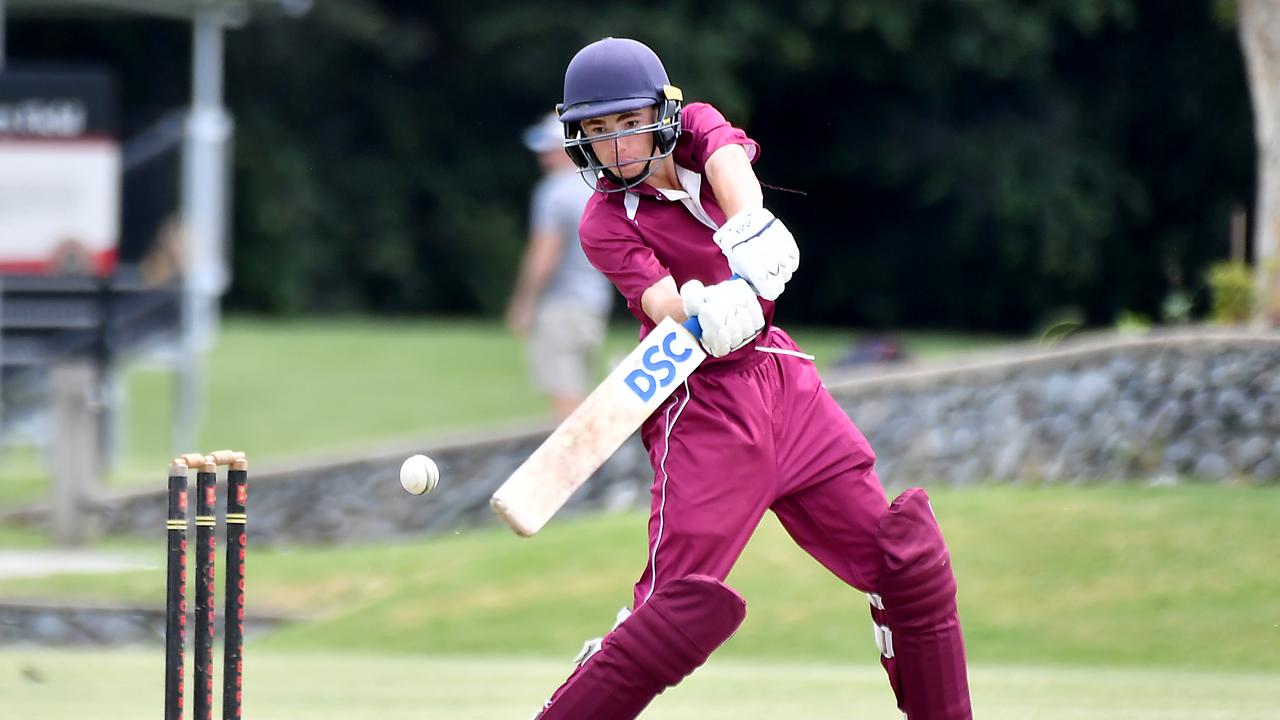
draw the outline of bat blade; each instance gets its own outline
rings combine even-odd
[[[512,474],[490,499],[491,508],[520,536],[528,537],[538,532],[572,495],[672,393],[707,357],[696,336],[701,333],[695,319],[683,324],[667,317],[635,348],[583,402]]]

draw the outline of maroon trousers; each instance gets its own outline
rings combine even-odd
[[[725,579],[767,510],[772,510],[799,545],[844,582],[865,592],[874,592],[880,571],[881,551],[875,537],[877,523],[889,505],[874,470],[875,457],[868,442],[826,390],[812,362],[802,357],[755,351],[733,366],[698,371],[645,424],[641,433],[655,471],[649,525],[649,560],[634,590],[634,606],[639,608],[662,583],[694,573]],[[798,349],[784,332],[774,327],[757,346],[797,353]]]
[[[602,650],[581,667],[548,703],[543,720],[577,717],[604,720],[631,720],[655,695],[701,663],[692,650],[676,660],[651,637],[702,637],[701,647],[709,646],[733,617],[691,613],[646,612],[649,603],[689,597],[689,587],[718,596],[704,581],[724,581],[766,511],[772,510],[797,544],[845,583],[873,597],[873,615],[885,665],[901,709],[913,720],[968,720],[972,719],[950,557],[923,490],[904,492],[891,509],[874,470],[874,455],[867,441],[826,390],[816,370],[784,332],[774,327],[758,343],[759,350],[733,363],[699,370],[645,423],[641,433],[655,472],[651,496],[648,561],[634,589],[634,615],[606,638]],[[689,577],[702,577],[702,584],[687,585]],[[671,622],[635,621],[662,616]]]

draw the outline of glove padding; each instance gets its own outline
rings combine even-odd
[[[758,208],[738,212],[713,234],[714,240],[728,260],[731,269],[738,275],[746,279],[760,296],[772,302],[780,296],[799,264],[799,251],[795,239],[782,222],[766,209]]]
[[[722,357],[741,347],[758,335],[764,326],[763,312],[756,294],[744,279],[736,278],[707,287],[698,280],[690,280],[681,289],[680,293],[686,315],[698,318],[702,328],[701,344],[712,357]]]

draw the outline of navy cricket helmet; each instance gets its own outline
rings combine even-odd
[[[671,85],[662,62],[651,48],[635,40],[609,37],[582,48],[569,63],[564,80],[564,102],[557,106],[557,112],[565,127],[565,150],[579,168],[607,178],[614,187],[600,186],[605,191],[625,190],[639,185],[652,173],[654,161],[668,157],[674,150],[680,133],[683,96],[680,89]],[[602,164],[590,147],[593,142],[616,141],[620,138],[650,132],[655,143],[651,155],[640,160],[646,163],[643,173],[631,179],[623,178],[618,164],[608,165]],[[634,128],[587,137],[581,128],[584,120],[651,107],[657,106],[654,122]]]

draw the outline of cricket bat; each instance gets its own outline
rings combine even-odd
[[[519,535],[526,538],[539,531],[571,496],[674,391],[707,357],[699,341],[702,330],[695,317],[682,324],[669,317],[664,319],[541,445],[512,474],[490,499],[491,508]]]

